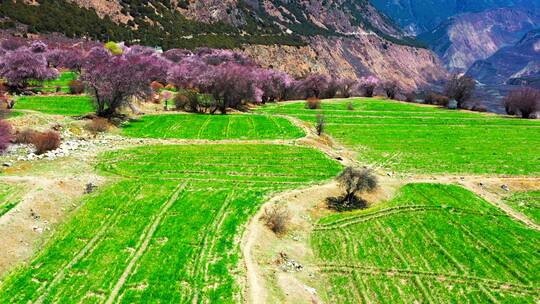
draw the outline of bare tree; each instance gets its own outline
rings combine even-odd
[[[445,95],[452,99],[456,99],[459,109],[463,107],[465,102],[471,98],[476,88],[476,83],[474,79],[468,76],[463,76],[455,75],[446,83],[445,90]]]
[[[395,99],[396,96],[399,92],[399,88],[398,84],[394,81],[388,81],[383,84],[383,89],[389,99]]]
[[[359,195],[365,192],[371,192],[375,190],[378,184],[377,178],[371,169],[356,169],[352,167],[347,167],[337,178],[339,185],[343,188],[345,193],[341,196],[337,197],[332,197],[327,199],[328,206],[333,209],[340,211],[359,209],[367,207],[367,202],[359,197]]]
[[[532,114],[540,111],[540,90],[528,87],[523,87],[525,88],[520,88],[513,91],[504,99],[504,104],[506,112],[510,115],[520,115],[524,118],[531,118]]]

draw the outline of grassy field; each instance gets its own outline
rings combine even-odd
[[[321,219],[312,236],[311,243],[320,260],[320,267],[331,285],[326,288],[331,303],[537,303],[540,299],[540,233],[515,221],[498,209],[462,188],[450,185],[410,184],[403,187],[395,199],[368,210],[335,215]]]
[[[85,114],[94,111],[91,98],[88,96],[23,96],[18,99],[14,109],[21,110],[31,110],[49,114],[72,116]]]
[[[107,303],[111,302],[134,303],[239,303],[240,288],[236,281],[241,275],[238,241],[244,225],[269,194],[332,178],[341,170],[340,166],[317,151],[299,147],[279,145],[166,145],[136,148],[104,154],[98,168],[106,175],[117,178],[117,182],[87,197],[83,206],[72,219],[59,229],[55,236],[29,265],[11,274],[0,287],[0,303]]]
[[[19,189],[11,185],[0,183],[0,216],[4,215],[18,204],[19,202],[22,189]]]
[[[200,115],[172,114],[170,115],[152,115],[144,116],[137,121],[131,122],[124,127],[124,134],[131,137],[152,138],[198,139],[274,139],[279,138],[286,139],[303,137],[304,133],[285,118],[257,115]]]
[[[35,86],[38,91],[45,92],[56,92],[58,86],[61,88],[61,92],[65,93],[69,93],[69,82],[78,78],[77,73],[73,72],[62,72],[58,78],[54,80],[47,81],[40,83],[31,83],[32,86]]]
[[[505,200],[505,204],[506,203],[515,209],[522,213],[528,217],[536,223],[540,225],[540,191],[530,191],[528,192],[519,192],[514,194]]]
[[[257,112],[269,114],[281,114],[293,116],[314,124],[317,114],[323,114],[327,123],[326,132],[348,147],[358,152],[360,161],[368,163],[376,163],[390,170],[412,173],[465,173],[490,174],[540,175],[540,120],[525,120],[492,115],[449,110],[384,100],[362,98],[342,101],[323,101],[321,110],[306,110],[303,103],[272,104],[258,109]],[[348,111],[347,106],[350,101],[354,109]]]

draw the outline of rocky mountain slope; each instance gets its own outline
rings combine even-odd
[[[490,9],[496,8],[520,6],[531,8],[540,8],[540,1],[532,0],[476,0],[472,1],[456,0],[394,0],[390,1],[386,0],[372,0],[373,5],[383,13],[389,16],[394,20],[410,34],[415,35],[432,30],[450,17],[463,13],[474,12],[479,12]]]
[[[478,61],[468,70],[467,74],[473,77],[482,83],[488,85],[502,85],[506,84],[513,85],[532,85],[540,87],[540,30],[533,30],[528,33],[518,42],[512,46],[503,47],[493,55],[486,59]]]
[[[498,8],[476,13],[467,13],[452,17],[433,30],[422,34],[418,38],[426,43],[436,52],[451,71],[458,72],[465,72],[474,62],[487,58],[497,52],[501,47],[514,44],[522,38],[525,33],[540,27],[540,9],[510,8]]]
[[[385,79],[398,81],[404,88],[411,89],[445,78],[447,74],[441,63],[431,51],[419,47],[414,40],[407,38],[399,28],[370,4],[368,0],[224,0],[152,0],[148,1],[130,0],[38,0],[32,5],[19,1],[8,0],[0,3],[0,13],[12,21],[28,25],[35,32],[64,32],[71,36],[85,36],[103,40],[113,40],[132,41],[165,48],[180,47],[192,48],[204,46],[240,49],[253,56],[264,65],[280,68],[296,76],[303,76],[312,72],[333,73],[338,76],[357,77],[373,74]]]

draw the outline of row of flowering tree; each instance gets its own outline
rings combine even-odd
[[[300,80],[295,80],[287,74],[276,70],[261,68],[250,58],[234,51],[203,48],[192,51],[181,49],[174,49],[158,54],[154,49],[137,45],[129,47],[109,43],[86,50],[79,48],[59,48],[49,49],[46,44],[40,41],[35,41],[29,44],[8,42],[0,43],[0,74],[11,93],[18,94],[24,93],[31,81],[43,81],[57,78],[59,69],[68,69],[79,73],[89,93],[94,97],[96,112],[99,116],[110,117],[118,114],[120,109],[136,99],[147,99],[152,93],[151,82],[172,83],[178,90],[189,90],[209,97],[211,102],[205,106],[209,113],[225,113],[229,108],[241,109],[247,102],[262,103],[290,99],[314,97],[318,98],[349,97],[359,85],[358,81],[330,77],[325,75],[314,74]],[[376,79],[369,78],[369,85]]]

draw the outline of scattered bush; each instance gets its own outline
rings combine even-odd
[[[366,192],[371,192],[376,189],[378,182],[376,177],[370,169],[364,169],[360,170],[348,166],[338,177],[337,180],[340,186],[344,189],[345,193],[338,197],[332,197],[327,199],[327,204],[329,208],[339,211],[343,211],[366,208],[368,205],[366,201],[358,196],[360,194]]]
[[[415,92],[410,91],[412,92],[407,92],[403,95],[405,95],[405,101],[410,102],[415,102],[416,98],[416,96]]]
[[[35,153],[39,155],[51,151],[55,150],[59,148],[61,141],[60,136],[57,132],[51,131],[40,133],[35,134],[32,138],[32,143],[35,147]]]
[[[474,79],[468,76],[461,76],[455,75],[445,84],[445,95],[452,99],[456,100],[459,108],[463,108],[465,102],[470,99],[473,95],[476,87],[476,83]]]
[[[512,115],[519,115],[523,118],[531,118],[535,113],[540,111],[540,90],[528,87],[524,87],[515,90],[509,93],[504,100],[504,106],[507,114]]]
[[[320,114],[319,113],[316,117],[316,131],[319,136],[321,136],[324,131],[326,124],[324,116]]]
[[[306,100],[305,107],[307,109],[320,109],[321,107],[321,103],[320,99],[319,99],[315,97],[311,97]]]
[[[437,105],[445,107],[447,107],[449,103],[450,99],[446,96],[432,92],[429,92],[425,97],[424,102],[427,104]]]
[[[107,119],[98,117],[93,119],[89,122],[86,124],[85,129],[94,134],[106,132],[109,130],[111,125]]]
[[[33,130],[29,129],[24,129],[26,130],[20,131],[15,133],[14,139],[14,143],[21,144],[32,144],[33,142],[33,138],[36,136],[37,132]]]
[[[383,89],[389,99],[395,99],[397,94],[399,93],[399,87],[397,83],[393,81],[388,81],[383,84]]]
[[[4,152],[8,147],[11,141],[12,137],[12,130],[11,125],[7,122],[1,119],[0,120],[0,153]]]
[[[83,82],[79,80],[71,80],[68,84],[70,94],[77,94],[75,95],[82,94],[84,91],[85,87]]]
[[[174,101],[176,110],[181,111],[185,111],[189,112],[200,113],[204,112],[206,107],[204,103],[200,102],[199,97],[197,91],[190,89],[185,89],[187,90],[182,90],[175,95]]]
[[[488,110],[486,106],[480,103],[474,103],[470,108],[471,111],[482,112],[487,112]]]
[[[352,102],[348,102],[347,105],[347,110],[352,111],[354,110],[354,107]]]
[[[272,206],[265,209],[264,213],[261,218],[261,219],[270,230],[277,234],[281,234],[285,232],[289,223],[291,218],[288,210],[285,206],[276,204]]]

